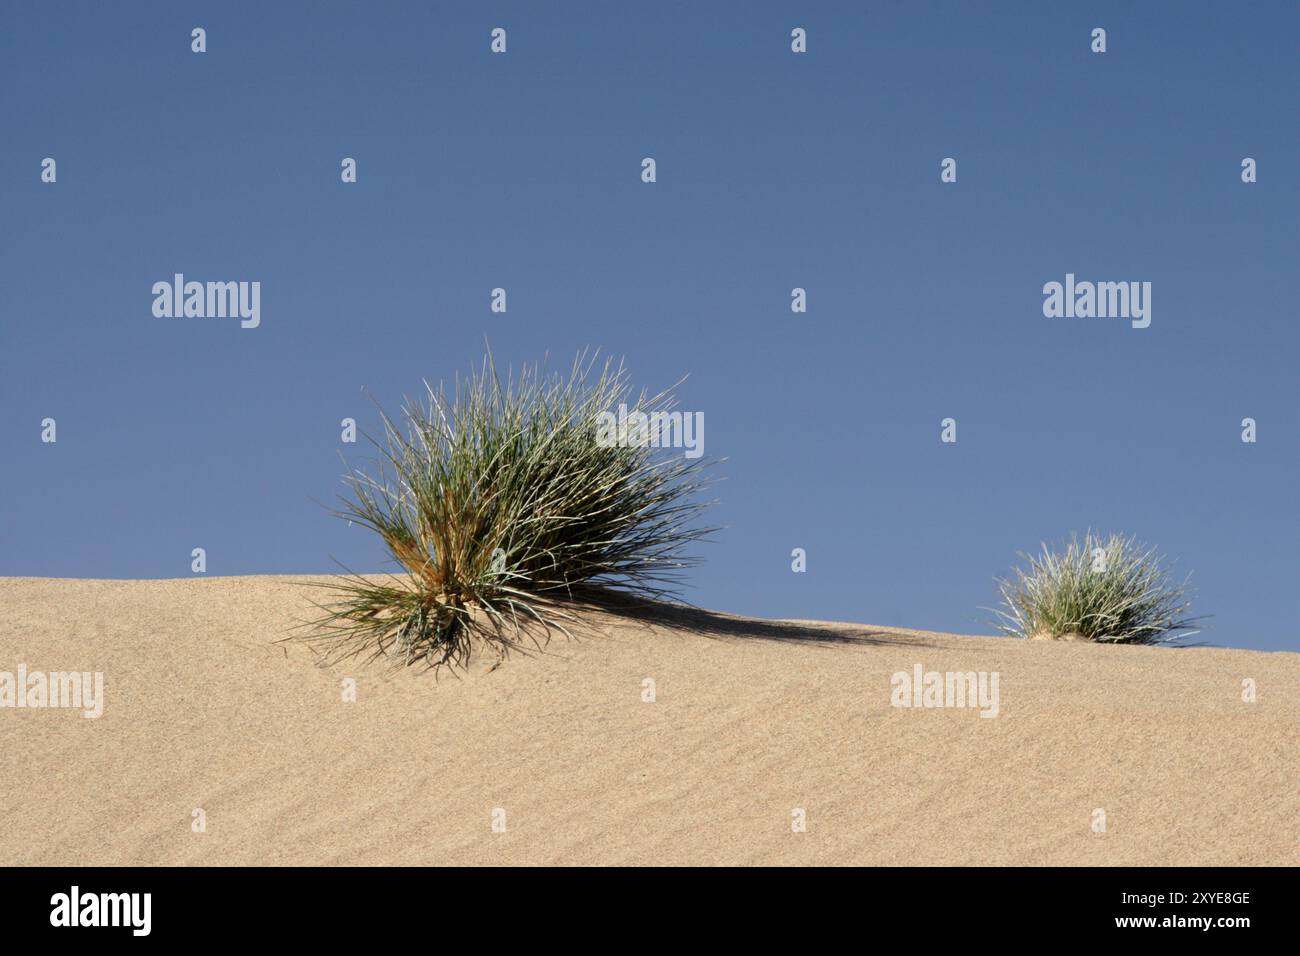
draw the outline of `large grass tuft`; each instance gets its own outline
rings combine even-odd
[[[527,367],[502,381],[489,354],[480,370],[457,384],[451,396],[426,384],[424,401],[407,400],[396,422],[381,410],[384,434],[371,440],[380,454],[369,471],[356,469],[344,478],[349,490],[337,515],[378,533],[400,570],[383,580],[351,574],[327,586],[338,592],[316,624],[318,636],[333,638],[335,650],[346,654],[365,650],[406,663],[465,665],[477,639],[503,656],[525,636],[539,644],[574,618],[564,605],[612,589],[657,598],[675,591],[682,570],[696,563],[682,549],[715,529],[698,526],[705,458],[685,458],[681,449],[657,449],[641,442],[597,442],[597,416],[626,404],[631,411],[672,413],[675,403],[672,391],[634,396],[623,366],[583,354],[567,375],[548,375],[539,367]]]
[[[1081,543],[1075,535],[1063,549],[1051,550],[1045,543],[1039,556],[1023,555],[1029,566],[1015,569],[1012,579],[998,579],[1004,610],[998,610],[1000,630],[1010,635],[1038,639],[1077,640],[1125,644],[1173,643],[1192,634],[1198,618],[1189,617],[1189,583],[1174,581],[1162,567],[1162,559],[1155,549],[1139,544],[1134,538],[1114,535],[1103,538],[1088,531]]]

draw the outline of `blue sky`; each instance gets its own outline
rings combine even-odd
[[[376,424],[365,389],[385,405],[480,362],[486,337],[500,364],[571,357],[589,345],[626,358],[637,383],[659,388],[687,375],[681,406],[705,413],[707,455],[721,458],[717,541],[701,546],[688,600],[730,611],[988,633],[994,583],[1024,551],[1088,528],[1136,533],[1193,574],[1208,642],[1296,650],[1296,333],[1298,12],[1294,4],[655,3],[53,4],[9,6],[0,22],[0,199],[5,318],[0,327],[0,575],[187,577],[192,547],[206,548],[209,574],[295,573],[381,566],[378,546],[321,509],[340,489],[339,420]],[[261,324],[153,317],[151,286],[179,272],[194,280],[261,282]],[[1070,273],[1082,280],[1152,282],[1152,324],[1044,317],[1042,286]],[[808,30],[808,54],[790,52],[791,28]],[[491,288],[507,288],[508,313],[489,311]],[[491,54],[489,32],[505,27],[509,52]],[[358,160],[358,183],[340,182],[342,157]],[[807,289],[808,312],[790,312],[791,288]],[[1242,158],[1258,161],[1258,183],[1241,183]],[[1091,29],[1107,29],[1107,53],[1090,52]],[[44,417],[57,419],[57,444],[39,441]],[[944,417],[957,419],[958,442],[939,442]],[[791,573],[792,548],[807,549],[808,572]],[[957,159],[957,183],[939,182],[944,157]],[[193,27],[207,29],[207,53],[190,52]],[[57,159],[57,183],[40,182],[43,158]],[[1241,442],[1242,418],[1257,420],[1258,442]],[[657,160],[657,183],[640,182],[645,156]]]

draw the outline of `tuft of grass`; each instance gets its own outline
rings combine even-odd
[[[1104,538],[1089,531],[1080,542],[1075,535],[1064,548],[1053,550],[1044,543],[1038,556],[1021,555],[1029,565],[1014,570],[1012,579],[997,579],[1004,610],[998,610],[1000,630],[1009,635],[1038,639],[1077,640],[1123,644],[1174,643],[1195,633],[1195,626],[1201,618],[1189,617],[1190,595],[1189,579],[1178,583],[1162,568],[1163,560],[1156,550],[1139,543],[1135,538],[1112,534]]]
[[[384,433],[370,440],[379,453],[370,470],[354,469],[343,479],[348,488],[336,515],[378,533],[399,570],[383,581],[350,573],[331,585],[337,599],[322,605],[315,636],[327,636],[344,656],[370,649],[372,657],[396,657],[399,663],[464,666],[478,640],[503,657],[527,635],[537,646],[575,619],[564,607],[574,599],[589,600],[610,589],[656,598],[669,595],[680,584],[680,571],[697,563],[682,550],[716,530],[696,523],[708,503],[699,499],[707,461],[635,442],[597,441],[597,417],[625,403],[630,411],[672,413],[676,402],[672,391],[633,394],[623,364],[581,353],[567,375],[547,375],[540,366],[526,366],[502,380],[490,356],[449,394],[426,383],[423,401],[406,400],[396,422],[380,409]]]

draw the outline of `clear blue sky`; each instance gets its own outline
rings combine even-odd
[[[339,419],[376,424],[363,386],[385,404],[480,361],[485,335],[503,364],[550,356],[562,366],[584,345],[626,356],[637,382],[657,388],[689,373],[681,404],[706,413],[706,454],[727,457],[716,518],[725,525],[685,597],[734,612],[988,633],[994,583],[1021,551],[1090,527],[1138,534],[1192,572],[1212,643],[1297,649],[1297,198],[1297,5],[1209,3],[72,3],[8,4],[0,18],[0,201],[5,319],[0,324],[0,575],[188,577],[191,548],[206,547],[209,574],[297,573],[382,566],[376,545],[320,508],[340,490]],[[153,317],[151,286],[178,271],[192,279],[261,281],[261,324]],[[1043,317],[1042,285],[1070,272],[1082,279],[1152,282],[1152,323]],[[508,313],[489,312],[489,290],[508,289]],[[489,31],[507,28],[508,53],[489,53]],[[359,183],[340,182],[342,157],[358,159]],[[810,52],[791,54],[789,33],[805,26]],[[958,420],[957,444],[939,442],[940,419]],[[939,182],[942,158],[958,159],[958,183]],[[790,312],[792,287],[808,289],[808,313]],[[1090,30],[1108,30],[1108,53],[1090,53]],[[44,417],[58,420],[58,444],[39,442]],[[791,548],[807,549],[808,573],[790,572]],[[657,159],[658,183],[639,181],[644,156]],[[1244,416],[1258,420],[1258,443],[1239,440]],[[1241,183],[1242,158],[1257,159],[1259,182]],[[57,159],[57,184],[40,182],[42,158]],[[208,53],[189,51],[194,26],[206,28]]]

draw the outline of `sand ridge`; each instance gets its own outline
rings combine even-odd
[[[544,653],[475,661],[461,679],[353,660],[322,669],[310,648],[281,641],[319,595],[290,576],[148,581],[0,578],[0,670],[103,672],[103,715],[93,720],[70,708],[0,708],[0,864],[1020,864],[1300,864],[1299,654],[1056,644],[820,622],[769,622],[691,610],[658,617],[597,613],[573,641],[555,639]],[[981,718],[978,708],[895,708],[891,676],[927,671],[999,674],[997,717]],[[1241,700],[1245,679],[1255,681],[1257,701]],[[346,679],[355,680],[356,701],[343,699]]]

